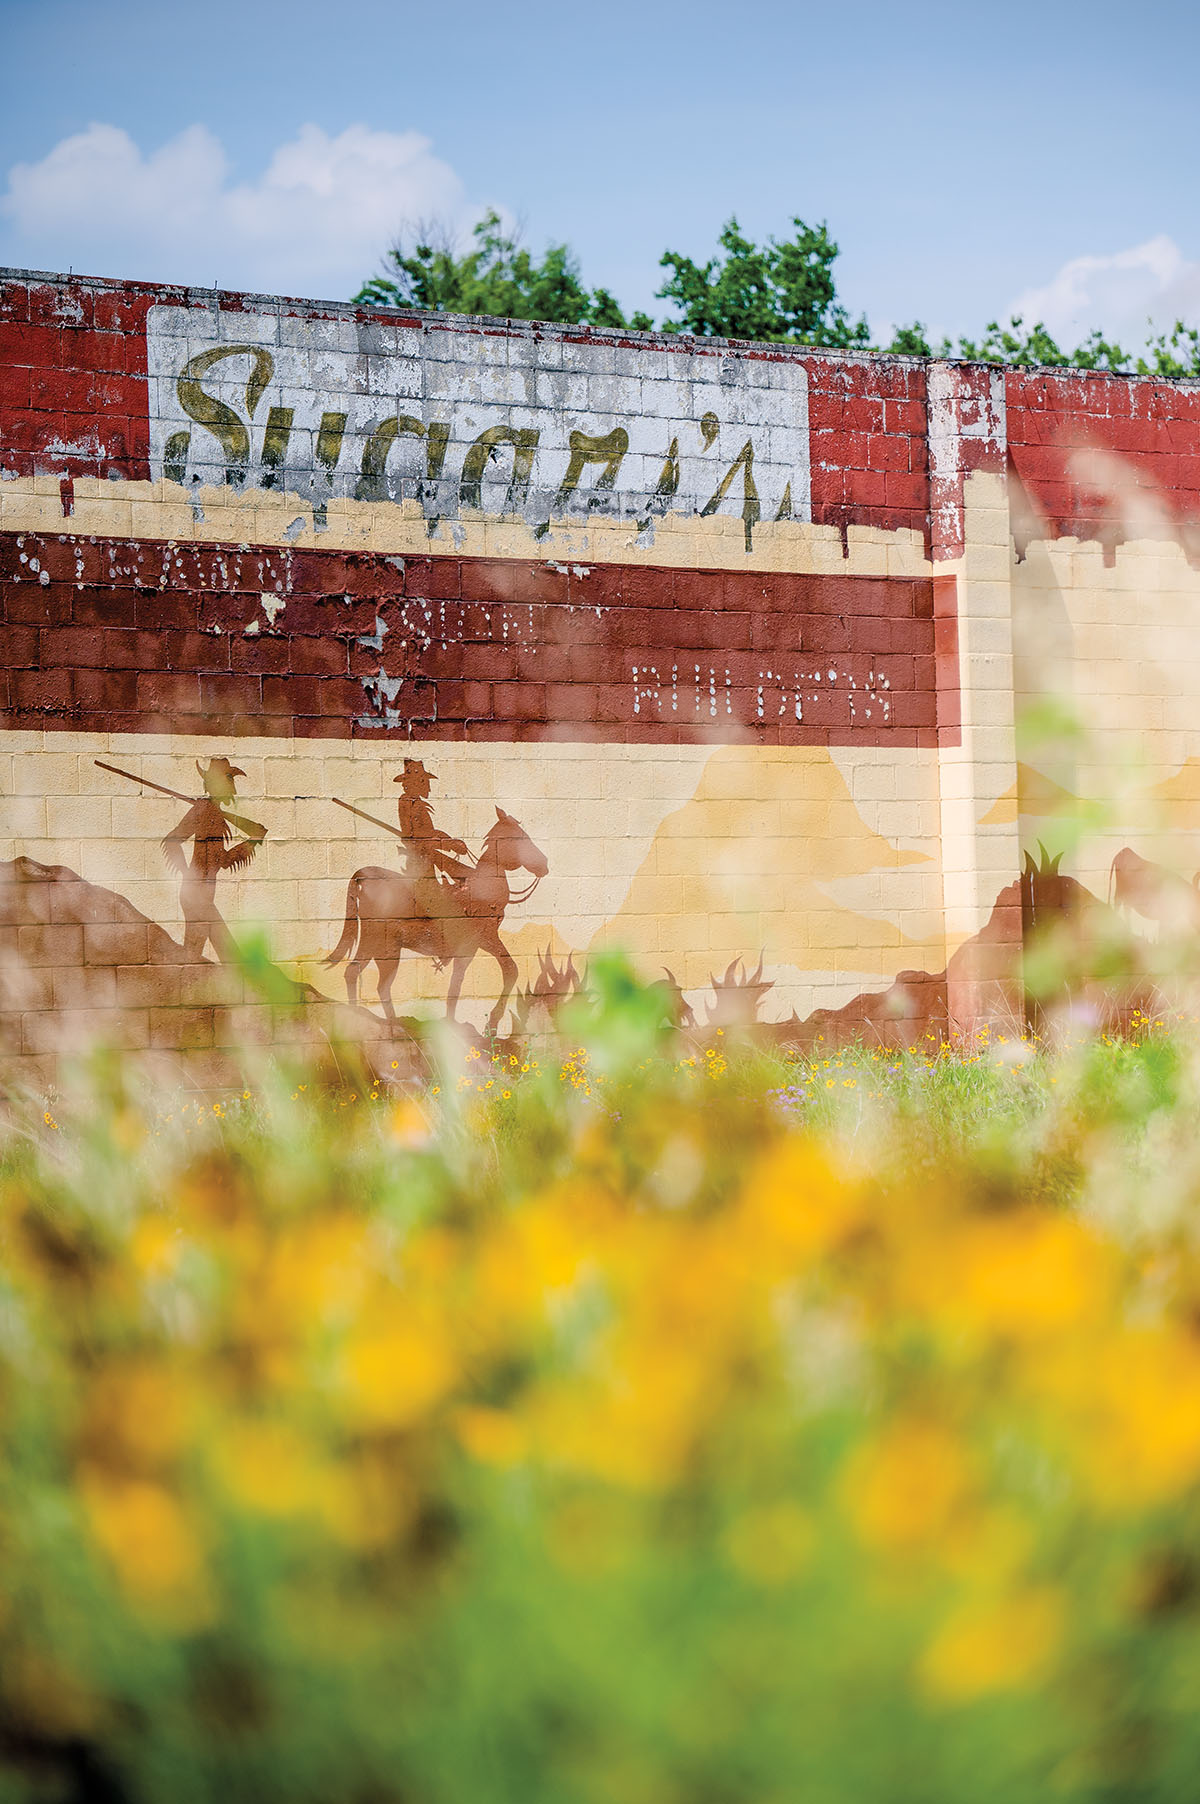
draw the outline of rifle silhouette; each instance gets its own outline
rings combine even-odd
[[[347,811],[375,825],[399,839],[403,840],[404,836],[398,828],[383,820],[367,812],[336,797],[332,797],[333,802]],[[477,862],[475,856],[468,848],[466,854],[473,864]]]
[[[333,796],[334,803],[349,812],[373,824],[401,840],[404,837],[400,830],[389,823]]]
[[[96,758],[94,764],[100,768],[189,805],[202,798],[193,797],[112,765]],[[242,816],[226,812],[219,804],[215,804],[230,824],[251,838],[260,842],[266,837],[266,828],[261,824]]]

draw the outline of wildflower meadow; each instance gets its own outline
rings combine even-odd
[[[0,1799],[395,1804],[745,1804],[1177,1799],[1193,1792],[1200,1755],[1200,1052],[1193,1025],[1138,1018],[1131,1033],[1042,1048],[1020,1035],[783,1056],[718,1033],[704,1046],[674,1038],[635,985],[623,985],[579,1029],[511,1051],[449,1041],[431,1052],[427,1076],[351,1087],[268,1063],[228,1096],[185,1096],[98,1055],[50,1098],[10,1098],[0,1157]]]

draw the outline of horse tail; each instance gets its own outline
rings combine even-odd
[[[323,961],[324,966],[337,965],[349,956],[355,948],[359,930],[359,897],[363,875],[357,871],[348,882],[345,920],[341,936],[336,946]]]
[[[1116,880],[1117,861],[1120,854],[1114,855],[1110,869],[1108,889],[1108,904],[1111,908],[1113,904]]]

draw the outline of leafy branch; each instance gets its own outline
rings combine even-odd
[[[665,250],[659,265],[669,272],[656,295],[673,308],[658,328],[663,332],[912,356],[958,358],[1016,368],[1078,368],[1179,379],[1200,377],[1200,328],[1177,320],[1171,330],[1151,336],[1139,354],[1095,331],[1070,351],[1059,345],[1041,320],[1028,325],[1020,315],[988,323],[981,337],[931,340],[922,321],[896,326],[887,345],[874,344],[865,315],[853,319],[838,297],[834,265],[841,251],[824,221],[814,227],[794,216],[792,237],[756,245],[731,216],[719,234],[717,253],[701,264],[677,250]],[[492,209],[474,227],[470,246],[463,252],[446,226],[416,225],[408,242],[400,240],[387,252],[382,272],[368,279],[353,298],[358,304],[637,330],[653,330],[654,320],[641,310],[626,314],[609,289],[584,285],[577,257],[566,243],[550,244],[537,259]]]

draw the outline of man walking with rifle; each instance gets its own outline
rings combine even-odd
[[[265,826],[224,810],[236,796],[236,778],[246,774],[223,756],[210,759],[206,769],[196,762],[206,795],[191,802],[179,824],[161,840],[163,853],[182,878],[180,897],[185,926],[183,948],[191,960],[199,962],[208,943],[222,963],[236,963],[237,947],[217,907],[215,897],[217,877],[224,871],[241,869],[250,863],[266,836]],[[188,797],[96,759],[103,768],[184,802]],[[231,845],[235,830],[246,835]],[[190,861],[186,849],[190,840],[192,847]]]

